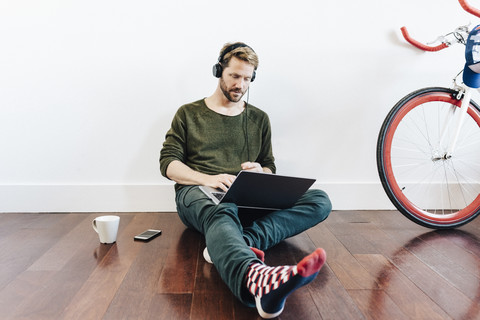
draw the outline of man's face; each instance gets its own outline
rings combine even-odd
[[[222,76],[220,79],[220,87],[223,93],[228,100],[232,102],[239,102],[248,89],[254,70],[254,66],[247,62],[239,59],[235,57],[232,57],[229,62],[228,66],[223,70]]]

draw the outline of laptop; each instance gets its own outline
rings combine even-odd
[[[240,171],[235,180],[226,193],[222,190],[200,185],[200,189],[216,204],[223,203],[235,203],[238,207],[243,208],[274,210],[284,209],[292,207],[299,198],[312,186],[316,179],[304,178],[265,173],[246,171]]]

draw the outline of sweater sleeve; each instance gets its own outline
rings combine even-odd
[[[177,112],[172,121],[171,127],[166,134],[165,140],[162,148],[160,152],[160,169],[161,173],[164,177],[168,178],[166,174],[167,168],[170,163],[175,160],[178,160],[184,163],[186,150],[185,148],[186,144],[186,133],[185,116],[181,107]]]
[[[256,160],[256,162],[260,163],[262,167],[266,167],[270,169],[272,173],[276,173],[275,160],[273,154],[271,137],[272,135],[270,122],[268,116],[265,116],[264,121],[262,133],[262,143],[259,154]]]

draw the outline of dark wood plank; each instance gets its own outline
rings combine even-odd
[[[41,215],[37,214],[7,213],[3,213],[5,214],[0,214],[0,240],[6,238],[12,234],[18,231],[18,230],[27,228],[32,225],[32,222],[37,222],[41,219],[43,219]]]
[[[205,247],[205,242],[203,238],[198,248],[197,272],[195,278],[195,284],[194,288],[191,315],[191,319],[233,319],[234,315],[234,300],[236,299],[227,286],[223,281],[220,276],[214,265],[206,262],[203,258],[202,254]]]
[[[327,253],[327,260],[329,266],[346,289],[376,289],[378,286],[374,279],[358,262],[353,256],[351,252],[347,249],[331,231],[328,224],[321,224],[308,231],[308,234],[318,247],[323,247]]]
[[[345,272],[343,266],[348,269],[352,270],[347,263],[353,263],[359,269],[363,269],[360,265],[338,240],[327,228],[325,224],[321,224],[307,231],[308,236],[310,237],[316,247],[321,247],[325,249],[327,253],[327,262],[320,272],[315,281],[311,283],[310,288],[315,302],[323,318],[328,319],[363,319],[364,317],[346,290],[346,284],[349,288],[378,287],[374,280],[370,275],[365,276],[364,270],[361,275],[352,277]],[[366,285],[359,285],[357,279],[366,279]]]
[[[3,318],[8,319],[19,319],[26,318],[30,315],[32,319],[43,319],[42,312],[31,315],[31,309],[32,305],[31,300],[34,295],[40,291],[41,291],[45,284],[52,280],[55,272],[51,271],[25,271],[15,277],[13,281],[8,284],[0,293],[0,312]],[[40,309],[45,309],[44,304]],[[38,303],[37,306],[41,303]]]
[[[167,220],[171,225],[175,225],[173,219],[167,219],[173,216],[162,217],[149,214],[148,225],[144,224],[141,228],[137,223],[132,229],[133,234],[130,234],[130,238],[129,243],[136,252],[136,256],[132,259],[132,263],[127,267],[127,271],[116,291],[112,301],[108,307],[105,314],[104,319],[119,319],[124,318],[131,319],[135,318],[142,319],[148,318],[149,310],[152,301],[156,296],[157,282],[164,267],[169,245],[168,240],[169,236],[168,232],[148,242],[133,241],[133,235],[140,233],[147,228],[161,229],[161,226],[165,226]],[[131,307],[134,304],[135,308]]]
[[[34,219],[25,219],[15,227],[15,225],[10,226],[14,229],[9,232],[9,236],[0,239],[0,290],[18,275],[26,270],[54,244],[67,233],[71,230],[72,226],[81,222],[86,217],[81,215],[32,214]]]
[[[191,229],[184,227],[177,216],[174,224],[170,223],[165,225],[171,226],[166,235],[170,241],[168,244],[168,252],[164,266],[158,284],[157,293],[187,293],[192,294],[194,290],[195,280],[197,274],[198,260],[201,256],[201,250],[204,250],[201,246],[203,239],[201,234]]]
[[[414,317],[410,317],[403,313],[391,299],[387,293],[382,290],[348,290],[349,295],[350,295],[367,319],[376,319],[380,320],[387,319],[395,320],[408,319],[412,319],[420,315],[414,315]]]
[[[143,244],[133,241],[133,236],[146,229],[151,228],[155,220],[155,216],[148,214],[142,214],[135,216],[122,232],[118,234],[116,243],[110,246],[111,248],[91,274],[84,284],[73,298],[71,302],[65,309],[61,316],[63,319],[98,319],[104,316],[107,309],[141,248]]]
[[[222,319],[233,319],[234,315],[234,298],[232,294],[226,290],[219,292],[211,292],[210,294],[204,293],[202,294],[194,293],[193,298],[190,319],[199,320],[203,319],[207,320]]]
[[[77,262],[85,254],[91,254],[92,245],[97,243],[95,236],[91,233],[89,237],[84,237],[85,231],[85,226],[90,225],[91,221],[88,215],[78,215],[82,218],[81,222],[73,226],[67,234],[56,241],[51,248],[41,256],[24,272],[11,283],[11,287],[22,286],[21,280],[37,277],[40,282],[35,285],[32,284],[19,304],[15,304],[15,308],[9,308],[15,317],[28,317],[32,315],[44,318],[53,318],[58,316],[78,288],[82,285],[88,275],[95,267],[94,263],[90,264],[90,268],[87,268],[87,264],[83,264],[84,260],[82,258],[82,270],[85,271],[82,279],[82,272],[73,264],[75,272],[66,272],[71,271],[69,262],[73,260]],[[0,295],[7,294],[9,290],[1,291]],[[86,240],[79,243],[80,238]],[[69,249],[64,251],[63,245]],[[72,280],[72,274],[76,275]],[[71,218],[76,215],[70,215]]]
[[[232,319],[239,320],[260,320],[262,319],[258,313],[256,308],[252,307],[253,308],[247,307],[241,303],[238,299],[234,299],[234,318]]]
[[[167,316],[174,319],[177,312],[181,316],[190,311],[193,289],[196,262],[197,258],[188,254],[191,250],[181,250],[185,248],[194,248],[198,241],[198,234],[186,229],[175,214],[169,213],[156,216],[150,228],[157,228],[162,230],[162,235],[149,242],[137,242],[141,247],[136,257],[117,292],[104,318],[106,319],[137,318],[145,319],[152,318],[163,318]],[[159,308],[156,301],[160,303],[173,302],[176,309],[166,313],[158,314]],[[193,268],[189,270],[185,268],[189,266]],[[130,308],[131,304],[138,307]]]
[[[68,306],[75,295],[78,291],[85,283],[91,274],[101,263],[105,256],[117,252],[116,245],[104,245],[99,243],[98,235],[93,230],[90,223],[97,214],[89,215],[82,214],[84,220],[79,224],[72,226],[73,229],[64,237],[58,240],[58,242],[32,265],[26,272],[37,273],[44,272],[43,269],[51,272],[51,276],[35,290],[32,286],[30,296],[23,301],[16,313],[16,317],[23,317],[30,318],[33,314],[42,319],[48,319],[59,318],[63,311]],[[43,257],[47,256],[52,257],[52,252],[57,252],[59,255],[56,259],[58,263],[49,262]],[[131,220],[131,216],[123,217],[120,228],[119,233],[121,233],[125,225]],[[73,250],[75,254],[61,248],[63,245]]]
[[[28,269],[24,270],[20,269],[18,274],[0,293],[0,310],[3,315],[10,315],[14,317],[25,317],[29,314],[33,314],[38,317],[45,315],[45,319],[54,310],[58,310],[57,305],[62,310],[61,302],[68,298],[68,291],[76,282],[80,287],[86,278],[81,278],[82,274],[76,265],[74,272],[68,272],[68,264],[64,263],[69,259],[75,260],[87,253],[77,249],[75,254],[62,250],[54,249],[64,242],[71,248],[68,243],[76,243],[77,247],[87,249],[89,257],[91,257],[92,245],[97,242],[79,242],[85,233],[81,226],[90,225],[91,221],[87,215],[46,215],[44,220],[38,226],[32,226],[32,230],[36,230],[41,225],[41,229],[46,233],[45,240],[53,234],[60,237],[54,241],[44,242],[40,239],[37,239],[46,246],[51,245],[51,249],[37,252],[31,252],[32,248],[27,246],[17,246],[15,254],[22,255],[29,255],[38,259],[32,263]],[[56,230],[60,226],[66,233],[63,237]],[[55,257],[50,255],[51,250],[56,251],[59,255]],[[44,259],[44,255],[49,255],[51,260]],[[48,226],[47,222],[51,220],[52,224]],[[83,270],[85,264],[80,264]],[[71,296],[76,292],[70,292]],[[34,250],[39,248],[33,246]],[[87,275],[91,271],[87,270]]]
[[[151,299],[150,304],[148,308],[148,313],[144,319],[174,320],[195,319],[190,317],[191,312],[192,298],[192,294],[180,294],[157,294]],[[134,317],[131,319],[143,319],[138,317]]]

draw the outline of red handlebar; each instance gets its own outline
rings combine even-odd
[[[427,51],[438,51],[444,49],[449,46],[445,43],[443,43],[434,47],[423,44],[417,41],[410,36],[405,26],[401,28],[403,38],[404,36],[405,40],[414,46],[422,50]],[[468,4],[466,0],[458,0],[462,8],[469,13],[476,16],[480,18],[480,10],[475,8]]]
[[[437,46],[432,47],[421,43],[412,38],[409,34],[406,28],[407,27],[402,27],[401,29],[403,36],[407,42],[420,49],[426,51],[438,51],[444,49],[448,47],[447,44],[443,43]]]
[[[473,7],[466,2],[466,0],[459,0],[459,2],[463,9],[469,13],[470,13],[478,17],[480,17],[480,10],[477,9]]]

